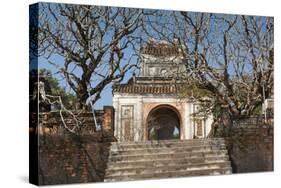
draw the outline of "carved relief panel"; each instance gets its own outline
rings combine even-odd
[[[194,121],[194,136],[198,138],[204,138],[206,136],[205,133],[205,122],[203,118],[196,118]]]
[[[133,134],[134,136],[133,129],[133,109],[134,111],[133,105],[122,105],[121,108],[121,140],[124,141],[133,141],[134,139]]]

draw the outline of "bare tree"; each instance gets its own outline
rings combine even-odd
[[[267,21],[264,17],[213,15],[206,15],[208,18],[204,24],[205,29],[197,27],[198,23],[193,25],[192,19],[187,15],[183,14],[184,18],[190,21],[189,27],[192,24],[195,32],[194,41],[195,41],[193,51],[194,57],[187,65],[193,64],[193,67],[188,69],[191,72],[198,84],[199,88],[211,91],[214,102],[209,105],[209,110],[214,111],[214,106],[220,105],[221,124],[227,127],[231,124],[231,120],[226,120],[225,117],[230,119],[234,116],[245,115],[252,115],[261,105],[265,99],[273,95],[273,19],[268,17]],[[198,29],[203,33],[199,35],[199,40],[197,36]]]
[[[183,92],[189,96],[193,97],[202,104],[202,111],[209,113],[213,113],[219,109],[221,116],[226,110],[229,114],[229,117],[244,115],[250,115],[256,112],[266,98],[273,96],[273,53],[274,49],[273,42],[273,17],[245,16],[217,14],[167,11],[160,14],[160,18],[150,18],[150,28],[160,37],[173,42],[173,38],[177,38],[183,48],[185,57],[187,83]],[[161,25],[154,20],[161,20]]]
[[[107,7],[101,7],[82,5],[58,4],[54,4],[40,3],[43,14],[39,16],[40,54],[45,56],[49,61],[61,73],[68,84],[76,94],[78,99],[80,109],[86,109],[86,99],[91,95],[93,104],[100,98],[100,94],[107,85],[112,82],[118,82],[122,81],[127,71],[132,69],[137,66],[137,62],[131,62],[139,48],[140,38],[140,25],[142,17],[142,12],[138,9],[117,8]],[[59,56],[63,60],[54,62],[51,59],[55,56]]]

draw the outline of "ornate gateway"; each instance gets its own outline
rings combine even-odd
[[[199,118],[193,118],[192,114],[196,112],[197,106],[193,100],[187,99],[180,99],[179,94],[181,87],[185,82],[183,78],[185,73],[184,56],[182,48],[175,40],[173,45],[165,41],[157,42],[151,39],[146,45],[142,46],[139,60],[141,65],[140,75],[132,77],[127,84],[113,85],[113,104],[115,111],[115,118],[114,122],[115,126],[115,136],[120,141],[142,141],[151,140],[184,139],[203,138],[207,136],[211,128],[212,117]]]

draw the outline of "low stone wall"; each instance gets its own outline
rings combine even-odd
[[[274,148],[273,137],[273,126],[260,126],[245,124],[241,126],[235,126],[231,128],[230,135],[228,139],[229,146],[228,147],[230,157],[232,164],[234,174],[235,173],[260,172],[263,171],[273,171],[273,161],[274,157],[273,153]]]
[[[40,136],[39,141],[39,184],[42,185],[75,183],[98,182],[103,181],[109,153],[110,142],[115,141],[111,133],[103,132],[99,132],[89,135],[75,135],[67,132],[63,135],[48,135]]]

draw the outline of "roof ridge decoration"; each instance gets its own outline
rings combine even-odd
[[[160,57],[163,56],[177,56],[183,53],[182,52],[181,46],[178,40],[176,39],[172,40],[174,41],[172,42],[165,40],[160,40],[158,41],[152,38],[150,38],[147,43],[146,43],[142,46],[141,47],[141,53],[144,54],[156,56]]]

